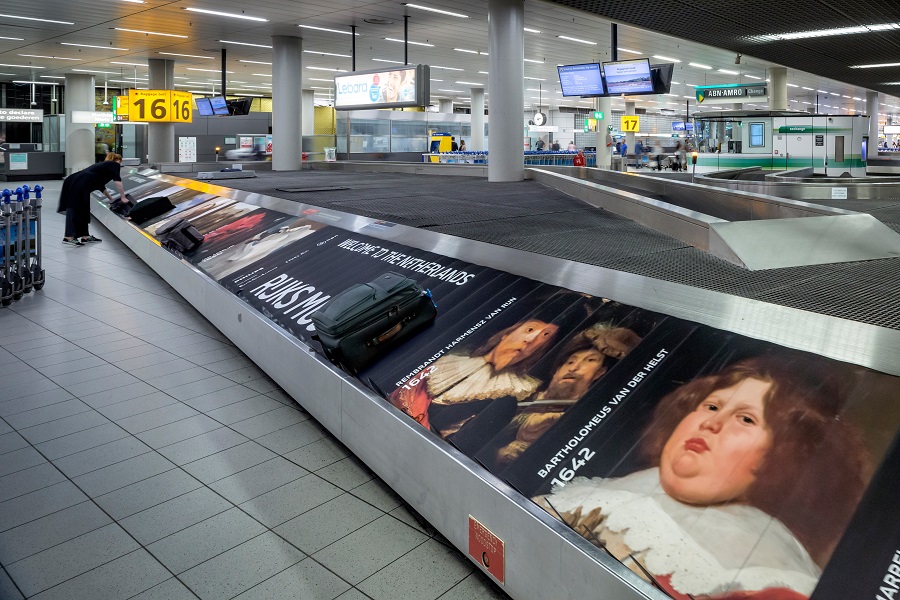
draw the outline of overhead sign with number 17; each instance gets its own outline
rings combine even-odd
[[[169,90],[147,90],[131,89],[128,94],[129,104],[129,117],[130,121],[157,123],[162,122],[182,122],[187,123],[192,122],[192,114],[193,104],[192,95],[188,92]]]
[[[621,117],[621,131],[631,133],[636,133],[640,132],[639,116],[635,115],[625,115]]]

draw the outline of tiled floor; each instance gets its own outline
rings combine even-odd
[[[81,599],[293,599],[316,600],[489,599],[506,597],[441,537],[423,529],[388,488],[124,246],[96,223],[91,230],[105,241],[84,247],[62,247],[62,218],[54,213],[59,182],[48,182],[45,222],[47,286],[0,312],[0,598]]]

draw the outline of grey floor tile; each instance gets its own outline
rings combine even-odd
[[[7,387],[4,392],[5,400],[14,400],[20,398],[54,390],[59,389],[59,386],[47,378],[25,385]]]
[[[437,598],[460,582],[471,573],[474,567],[455,550],[447,547],[433,540],[428,540],[422,544],[360,583],[358,588],[375,600],[432,600]]]
[[[355,585],[362,581],[421,544],[430,538],[389,516],[385,515],[314,554],[314,558],[351,583]]]
[[[302,417],[302,413],[298,413],[301,417],[308,419],[256,438],[259,443],[280,454],[286,454],[296,449],[312,443],[328,435],[327,431],[319,424],[313,420],[306,417]]]
[[[306,556],[273,533],[265,533],[242,544],[182,574],[181,579],[204,600],[223,598],[231,598],[299,562]]]
[[[350,493],[385,512],[389,512],[402,505],[402,502],[397,494],[383,481],[376,477],[358,487],[352,489]]]
[[[89,350],[96,346],[100,346],[114,342],[132,340],[132,336],[122,331],[114,330],[113,331],[91,336],[72,336],[69,340],[77,345]]]
[[[7,564],[17,561],[82,535],[111,523],[111,519],[91,501],[85,501],[6,531],[0,534],[0,562]]]
[[[76,598],[89,598],[93,600],[117,600],[131,597],[157,585],[171,577],[170,573],[157,561],[142,548],[134,551],[68,580],[33,597],[36,600],[70,600]]]
[[[308,474],[306,470],[281,457],[276,457],[267,461],[248,468],[235,474],[210,484],[208,486],[235,504],[240,504]]]
[[[229,385],[221,389],[183,400],[187,404],[200,411],[205,412],[209,412],[235,403],[259,395],[257,392],[246,387],[229,382]]]
[[[0,434],[0,454],[14,451],[29,446],[29,442],[16,432],[10,432],[5,434]]]
[[[90,408],[89,410],[70,416],[23,429],[19,432],[32,443],[36,445],[52,440],[65,437],[71,434],[109,423],[108,419]]]
[[[100,379],[94,379],[81,383],[63,386],[73,394],[80,397],[91,395],[105,391],[114,390],[138,382],[138,379],[124,372]]]
[[[50,463],[44,463],[19,471],[12,474],[0,477],[0,502],[8,500],[55,484],[65,480],[65,476]]]
[[[328,481],[347,491],[354,489],[374,478],[375,476],[359,459],[354,456],[348,456],[348,457],[320,469],[316,471],[316,474]]]
[[[179,358],[163,350],[157,349],[156,351],[128,358],[124,358],[111,361],[120,368],[132,374],[137,375],[135,371],[142,368],[170,362]],[[192,364],[187,363],[189,367]]]
[[[180,469],[175,468],[100,496],[94,498],[94,501],[114,518],[119,520],[157,505],[202,487],[201,483]]]
[[[426,527],[417,517],[412,514],[406,505],[401,504],[401,505],[390,511],[389,512],[390,515],[413,528],[427,535],[431,536],[435,533],[433,529],[426,529]]]
[[[80,360],[88,358],[96,358],[93,354],[83,349],[78,348],[73,345],[71,349],[50,353],[44,353],[33,357],[27,360],[28,364],[42,372],[45,367],[67,363],[76,360]]]
[[[299,406],[295,400],[284,391],[280,389],[276,389],[265,393],[266,395],[275,399],[284,404],[291,406]]]
[[[278,385],[268,377],[265,377],[244,383],[244,385],[261,393],[266,393],[280,389]]]
[[[21,593],[7,574],[4,569],[0,568],[0,598],[7,600],[21,600],[24,598]]]
[[[289,568],[284,570],[238,596],[236,600],[269,600],[275,598],[282,600],[333,600],[352,586],[311,559],[307,558]]]
[[[277,527],[274,531],[308,554],[312,554],[331,544],[384,515],[382,511],[348,494],[343,494]]]
[[[243,510],[270,528],[275,527],[342,494],[340,489],[314,475],[310,474],[268,492],[240,505]]]
[[[106,364],[103,360],[95,356],[88,356],[74,359],[70,361],[45,366],[40,368],[40,372],[46,376],[52,378],[62,375],[76,372],[81,370],[94,368]]]
[[[263,414],[284,407],[284,405],[273,399],[263,395],[259,395],[212,411],[206,412],[209,416],[227,425]]]
[[[13,451],[0,455],[0,476],[2,476],[29,468],[47,461],[44,457],[32,447],[26,447],[21,449]]]
[[[204,483],[209,484],[278,456],[266,448],[252,441],[249,441],[182,466],[183,469]]]
[[[121,520],[120,524],[144,545],[149,544],[231,508],[234,506],[207,488],[200,488],[152,507]]]
[[[173,353],[189,360],[193,356],[213,350],[230,347],[229,345],[223,342],[208,338],[204,341],[201,341],[194,344],[169,349]]]
[[[355,588],[351,588],[339,596],[336,600],[372,600],[370,598]]]
[[[189,360],[194,363],[203,366],[217,362],[226,359],[242,355],[238,349],[231,347],[226,347],[212,350],[196,354],[190,357]]]
[[[239,355],[203,365],[208,369],[218,374],[223,375],[229,372],[255,364],[250,359],[245,356]]]
[[[349,450],[337,440],[330,436],[325,436],[318,440],[285,454],[285,457],[311,471],[314,471],[327,466],[343,459],[350,455]]]
[[[146,453],[121,461],[74,478],[73,480],[84,492],[93,497],[102,495],[165,472],[174,468],[171,462],[154,452],[146,452]]]
[[[230,387],[234,386],[234,382],[221,376],[216,375],[211,377],[176,387],[167,389],[167,393],[180,400],[185,401],[207,394],[211,394]]]
[[[135,434],[146,431],[195,416],[199,414],[197,411],[182,403],[178,402],[167,406],[122,419],[116,422],[118,425],[130,433]]]
[[[0,402],[0,417],[3,417],[43,407],[57,404],[75,398],[69,392],[56,386],[54,389],[27,395],[11,400]],[[251,391],[252,395],[257,393]]]
[[[163,392],[153,392],[151,394],[101,407],[96,410],[108,418],[115,421],[173,404],[179,402]]]
[[[177,465],[183,465],[249,441],[246,437],[225,427],[223,427],[204,434],[199,435],[159,449],[159,452]]]
[[[71,343],[60,338],[59,342],[50,346],[44,346],[31,349],[15,351],[15,355],[27,362],[42,356],[46,356],[64,354],[69,352],[78,353],[84,350]]]
[[[63,418],[87,411],[92,410],[89,406],[77,399],[73,399],[11,415],[3,416],[12,426],[20,430]]]
[[[6,421],[1,418],[0,419],[0,434],[4,434],[14,432],[13,428],[6,423]]]
[[[114,523],[105,526],[6,566],[10,575],[26,596],[30,596],[131,552],[140,546],[120,527]]]
[[[55,438],[48,441],[35,444],[35,447],[49,459],[52,460],[127,437],[128,433],[116,424],[105,421],[104,424],[70,434]],[[81,413],[86,415],[91,413]]]
[[[157,378],[161,378],[168,377],[189,369],[194,369],[198,368],[196,365],[172,354],[168,354],[172,357],[168,361],[151,364],[128,370],[131,374],[145,381],[151,381]],[[180,385],[188,382],[182,382],[177,385]]]
[[[225,373],[222,375],[238,383],[245,383],[260,379],[261,378],[266,376],[264,371],[254,365],[251,365]]]
[[[476,570],[467,577],[440,597],[441,600],[508,600],[508,596],[485,575]]]
[[[173,577],[145,591],[129,600],[196,600],[197,596],[191,592],[188,588],[177,579]]]
[[[101,357],[127,370],[126,366],[122,366],[120,361],[128,360],[159,353],[162,349],[154,345],[145,343],[141,343],[124,349],[111,351],[101,355]]]
[[[148,546],[148,550],[174,573],[179,574],[239,545],[265,532],[266,528],[237,508],[233,508],[162,539]]]
[[[151,451],[150,447],[133,437],[127,437],[54,460],[54,464],[68,476],[74,478],[79,476]]]
[[[147,382],[164,391],[213,377],[215,374],[202,367],[192,366],[189,369],[147,379]]]
[[[92,407],[97,408],[146,395],[156,392],[157,389],[144,382],[136,382],[124,386],[92,394],[80,396],[81,400]]]
[[[196,415],[185,419],[136,434],[138,438],[155,448],[160,448],[222,427],[222,424],[204,415]]]
[[[54,376],[50,378],[61,386],[67,388],[74,384],[78,384],[93,380],[100,379],[120,374],[122,371],[118,368],[102,360],[100,365],[94,367]]]

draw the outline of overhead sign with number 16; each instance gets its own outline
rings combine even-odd
[[[147,90],[131,89],[128,94],[129,102],[129,120],[133,121],[157,123],[162,122],[192,122],[192,112],[193,102],[191,93],[172,90]]]

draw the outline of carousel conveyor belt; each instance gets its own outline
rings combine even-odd
[[[328,208],[483,242],[683,284],[892,329],[900,329],[900,311],[896,310],[900,258],[749,271],[611,212],[589,206],[579,200],[534,181],[490,183],[484,178],[438,175],[304,170],[300,172],[260,172],[258,178],[228,181],[228,187]],[[871,214],[900,233],[900,197],[893,202],[883,200]]]

